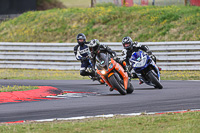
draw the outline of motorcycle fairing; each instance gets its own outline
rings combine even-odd
[[[111,57],[111,61],[109,65],[108,70],[103,69],[105,70],[98,70],[97,68],[97,72],[100,76],[101,74],[102,79],[112,88],[112,86],[105,77],[105,75],[107,75],[109,73],[108,77],[109,77],[115,73],[111,72],[114,68],[117,72],[118,70],[118,73],[122,76],[124,83],[124,88],[127,89],[128,81],[128,74],[125,72],[124,71],[123,67],[113,59]],[[106,74],[103,74],[102,75],[101,71],[106,71]]]
[[[149,69],[146,69],[150,66],[152,66],[153,70],[155,70],[156,74],[158,77],[159,82],[160,80],[160,73],[158,68],[154,61],[146,54],[143,53],[145,52],[139,51],[137,52],[136,52],[131,56],[130,61],[131,63],[132,61],[132,66],[134,70],[138,76],[138,78],[139,78],[147,84],[153,86],[155,86],[152,83],[144,78],[141,73],[141,72]],[[135,64],[142,62],[141,61],[145,59],[146,57],[146,61],[140,64],[142,65],[137,67],[136,67],[137,65]],[[147,71],[146,75],[148,73]]]
[[[127,72],[124,72],[124,70],[122,66],[121,66],[118,62],[116,66],[115,64],[115,70],[117,70],[123,78],[124,84],[124,88],[127,89],[128,81],[128,76]],[[112,58],[111,60],[113,60]]]

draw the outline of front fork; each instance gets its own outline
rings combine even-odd
[[[101,77],[109,87],[114,89],[107,79],[106,77],[101,75]]]
[[[154,75],[155,74],[159,81],[160,81],[160,72],[158,67],[153,60],[152,63],[151,63],[154,71],[152,71]]]

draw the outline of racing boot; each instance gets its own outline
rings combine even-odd
[[[161,70],[163,69],[157,66],[160,72]]]
[[[111,88],[108,90],[112,91],[115,89]]]
[[[139,85],[143,84],[144,82],[143,81],[139,79]]]
[[[130,77],[134,78],[138,78],[138,77],[136,73],[132,73],[132,76]]]
[[[97,80],[94,78],[96,77],[89,76],[89,78],[93,81]]]
[[[98,73],[97,75],[96,71],[91,71],[90,75],[92,80],[94,80],[92,81],[98,80]]]

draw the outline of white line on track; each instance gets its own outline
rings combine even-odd
[[[189,110],[182,110],[172,111],[156,112],[150,112],[148,113],[144,112],[140,113],[136,113],[120,114],[110,114],[104,115],[88,116],[81,116],[77,117],[61,118],[46,119],[38,120],[33,120],[36,122],[47,122],[57,120],[66,120],[64,121],[71,120],[77,120],[91,118],[104,118],[113,117],[117,115],[126,116],[136,116],[145,114],[146,115],[162,114],[169,113],[182,113],[192,111],[200,111],[200,109],[193,109]]]
[[[162,114],[173,113],[180,113],[193,112],[197,111],[200,112],[200,109],[193,109],[189,110],[182,110],[172,111],[156,112],[150,112],[148,113],[144,112],[140,113],[136,113],[120,114],[110,114],[104,115],[88,116],[81,116],[77,117],[61,118],[54,118],[48,119],[32,120],[23,120],[19,121],[7,122],[2,122],[5,123],[18,123],[33,122],[45,122],[60,121],[76,120],[78,120],[92,118],[105,118],[117,116],[131,116],[146,115]]]

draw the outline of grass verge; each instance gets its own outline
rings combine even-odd
[[[37,89],[39,88],[36,86],[21,86],[15,85],[13,86],[0,86],[0,92],[6,92],[19,91],[23,91]]]
[[[4,22],[0,23],[0,40],[3,42],[76,42],[76,35],[79,33],[84,33],[88,39],[98,38],[101,42],[120,42],[124,36],[130,36],[135,40],[141,42],[171,41],[191,41],[200,40],[200,7],[192,6],[143,6],[123,7],[111,6],[107,7],[101,6],[100,7],[90,8],[76,8],[58,9],[54,9],[43,11],[33,11],[27,12],[14,19]]]
[[[23,133],[27,132],[54,133],[62,133],[69,132],[67,133],[92,132],[90,133],[99,132],[103,132],[107,133],[114,132],[116,133],[129,132],[139,133],[144,132],[152,133],[156,132],[169,133],[169,132],[178,133],[198,132],[200,129],[200,124],[199,126],[200,120],[200,112],[188,112],[190,113],[173,114],[171,113],[163,115],[156,115],[138,116],[128,117],[118,116],[111,118],[99,118],[82,120],[70,121],[59,121],[40,123],[15,124],[10,125],[4,124],[3,123],[0,127],[0,132],[2,133],[17,132]]]
[[[58,0],[61,2],[67,7],[77,7],[86,8],[91,6],[91,0]]]
[[[25,79],[36,80],[80,80],[89,79],[86,75],[85,77],[81,76],[79,71],[71,71],[53,70],[43,70],[25,69],[0,69],[0,79],[17,79],[21,80]],[[200,80],[200,71],[161,71],[161,80]]]
[[[33,80],[76,80],[89,79],[88,77],[84,77],[80,76],[80,72],[78,71],[71,71],[53,70],[46,70],[28,69],[0,69],[0,79],[17,79],[22,80],[26,79]]]
[[[189,71],[161,71],[161,80],[200,80],[200,71],[193,71],[187,70]]]

